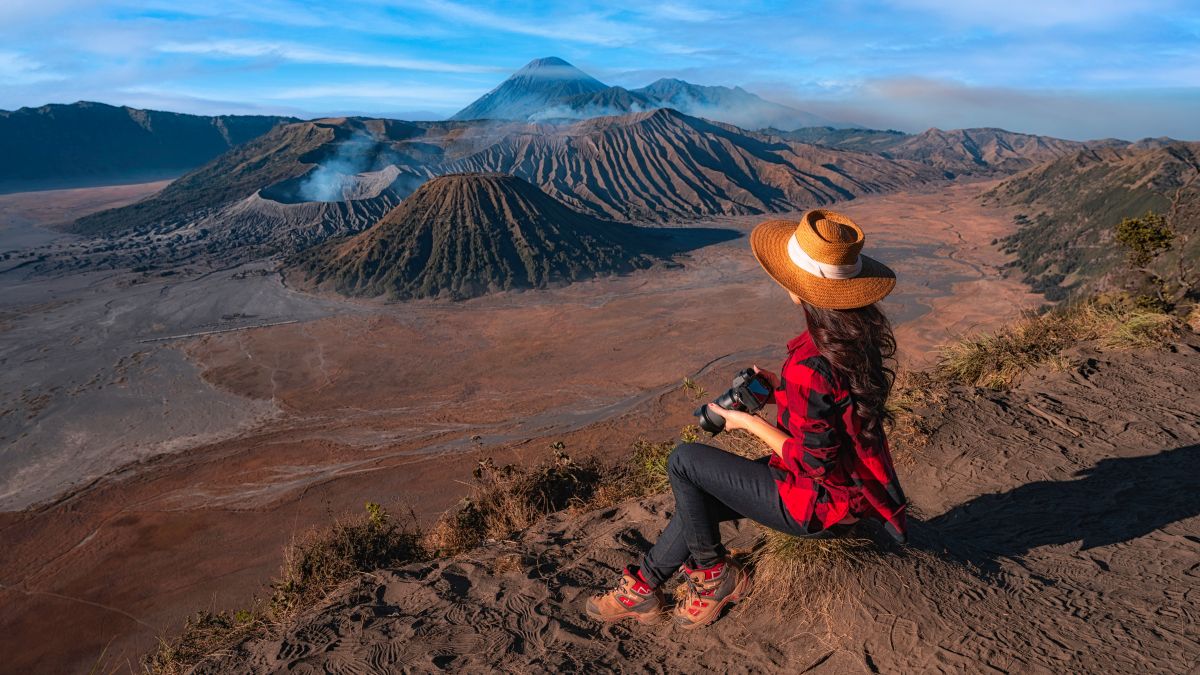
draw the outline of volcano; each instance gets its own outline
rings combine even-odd
[[[593,78],[564,60],[556,57],[548,57],[533,60],[492,90],[453,116],[450,120],[495,119],[525,119],[560,101],[581,95],[592,94],[607,89],[607,85]]]
[[[399,299],[440,296],[461,299],[507,289],[544,287],[553,281],[572,281],[604,274],[625,272],[652,265],[659,236],[642,228],[602,220],[575,211],[518,177],[501,174],[469,173],[442,176],[427,182],[371,228],[347,240],[333,241],[298,255],[289,267],[313,286],[356,296],[386,296]]]
[[[550,120],[574,120],[649,111],[660,108],[671,108],[689,115],[730,124],[746,129],[773,127],[788,129],[817,126],[848,127],[807,112],[766,100],[739,87],[697,85],[677,79],[665,78],[638,89],[606,85],[561,58],[548,57],[533,60],[492,90],[451,117],[455,121],[484,119],[527,121]]]

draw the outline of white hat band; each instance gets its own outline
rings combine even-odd
[[[862,271],[862,259],[860,255],[853,264],[845,265],[835,265],[819,262],[810,257],[801,247],[794,234],[788,241],[788,254],[793,263],[798,267],[812,275],[824,278],[835,279],[847,279],[856,277]]]

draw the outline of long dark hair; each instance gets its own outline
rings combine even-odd
[[[892,422],[892,415],[885,406],[896,376],[894,370],[896,343],[890,322],[880,309],[874,304],[859,309],[839,310],[818,308],[806,302],[802,304],[810,334],[817,349],[829,362],[835,371],[846,377],[853,400],[856,415],[861,421],[861,433],[865,441],[874,442],[882,438],[885,424]]]

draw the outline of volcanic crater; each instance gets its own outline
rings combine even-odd
[[[369,229],[351,238],[333,241],[295,256],[288,266],[289,281],[354,296],[387,296],[394,299],[429,297],[465,298],[502,290],[544,287],[556,281],[567,282],[647,267],[673,253],[671,233],[603,220],[575,211],[519,177],[497,173],[459,173],[431,179]],[[706,243],[714,240],[713,230],[707,230]]]

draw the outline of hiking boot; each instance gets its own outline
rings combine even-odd
[[[705,626],[716,620],[720,615],[725,606],[742,598],[750,591],[750,578],[744,567],[727,557],[725,560],[708,568],[692,569],[684,565],[683,570],[686,576],[686,592],[676,605],[674,613],[675,624],[684,629],[693,629]]]
[[[587,601],[586,612],[588,616],[599,621],[610,622],[631,618],[645,624],[657,623],[666,618],[663,611],[664,599],[661,590],[650,586],[642,577],[640,572],[632,572],[627,568],[623,573],[620,583],[611,591],[593,596]]]

